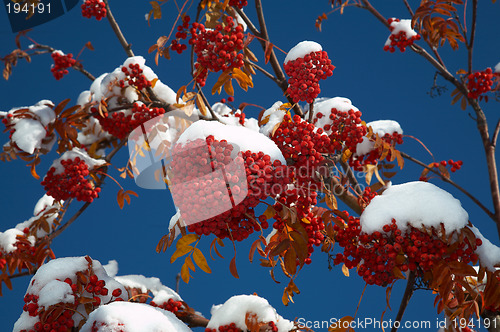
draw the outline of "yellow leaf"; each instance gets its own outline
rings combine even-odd
[[[194,261],[203,271],[207,273],[211,273],[211,270],[207,263],[206,259],[200,249],[196,248],[194,248],[193,253],[193,257]]]
[[[195,266],[190,256],[187,256],[185,259],[185,263],[188,267],[190,269],[194,272],[195,272]]]
[[[153,9],[153,18],[156,19],[161,19],[162,15],[161,7],[157,1],[151,1],[150,4],[152,5]]]
[[[196,97],[196,104],[203,116],[206,116],[207,114],[207,110],[205,104],[205,103],[202,98],[200,94],[197,94]]]
[[[233,96],[234,96],[234,89],[232,83],[232,79],[230,79],[226,81],[224,85],[224,90],[228,95]]]
[[[185,263],[184,263],[181,269],[181,276],[182,280],[186,283],[188,283],[191,276],[190,277],[188,265]]]
[[[349,270],[345,264],[343,264],[342,269],[343,274],[347,277],[349,277]]]
[[[216,93],[217,92],[220,94],[222,87],[229,78],[230,80],[230,70],[226,70],[219,76],[218,81],[217,81],[212,89],[212,95]]]
[[[176,101],[178,104],[182,93],[186,93],[186,90],[188,88],[184,85],[185,86],[181,86],[178,90],[176,96]]]
[[[184,247],[177,248],[175,252],[173,254],[170,260],[170,263],[174,263],[176,259],[185,255],[192,251],[194,248],[191,246],[182,246]]]
[[[191,244],[199,239],[199,236],[195,234],[187,234],[180,239],[179,239],[176,245],[176,248],[180,248]]]

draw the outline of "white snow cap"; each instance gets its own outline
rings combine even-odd
[[[494,68],[494,73],[500,73],[500,61]]]
[[[126,287],[131,288],[136,288],[140,289],[142,293],[147,294],[149,289],[154,296],[153,301],[157,304],[161,304],[164,302],[168,302],[169,299],[173,299],[175,301],[182,301],[180,295],[168,287],[162,284],[159,278],[153,277],[148,278],[142,275],[126,275],[124,276],[116,276],[115,280]]]
[[[477,238],[481,239],[482,245],[477,247],[475,251],[479,257],[480,264],[485,267],[492,272],[496,272],[496,266],[500,267],[500,248],[492,243],[482,235],[480,231],[476,227],[472,227],[472,231],[473,231]]]
[[[276,125],[282,122],[285,115],[286,111],[279,108],[284,104],[280,101],[276,101],[270,108],[265,111],[262,115],[261,121],[267,120],[267,122],[260,128],[260,132],[265,135],[269,137],[272,133],[273,130]]]
[[[32,224],[38,220],[43,216],[48,224],[49,228],[48,232],[41,228],[37,229],[36,238],[40,238],[48,234],[52,228],[53,223],[58,216],[61,208],[64,201],[55,201],[54,198],[45,194],[36,204],[33,212],[33,216],[27,220],[21,223],[17,224],[15,228],[20,231],[22,231],[26,228],[30,228]],[[45,213],[52,209],[56,209],[50,213]],[[33,245],[35,240],[33,236]],[[32,236],[28,237],[29,240]]]
[[[67,151],[59,158],[54,161],[51,166],[55,168],[56,170],[54,174],[59,174],[64,172],[64,168],[61,164],[61,161],[64,160],[74,159],[78,157],[88,165],[89,171],[97,166],[101,166],[107,163],[105,160],[98,160],[91,157],[87,154],[87,152],[78,148],[74,148],[71,150]]]
[[[383,137],[386,133],[391,135],[395,133],[403,134],[403,130],[398,122],[391,120],[376,120],[378,121],[373,121],[366,124],[366,127],[372,127],[373,133],[379,135],[379,137]],[[373,150],[375,143],[366,137],[363,137],[363,141],[357,144],[356,153],[358,156],[366,154]]]
[[[322,51],[322,47],[319,43],[311,41],[302,41],[292,48],[288,53],[284,61],[285,64],[290,61],[296,60],[296,59],[304,57],[312,52],[315,52]]]
[[[0,252],[6,253],[10,253],[16,250],[17,248],[18,247],[14,244],[17,242],[17,236],[20,235],[20,236],[25,234],[20,230],[15,228],[11,228],[2,233],[1,231],[0,234]],[[35,240],[33,236],[31,236],[27,239],[34,245]]]
[[[344,97],[340,97],[328,98],[323,97],[321,98],[317,98],[314,103],[313,113],[313,118],[316,118],[320,112],[323,116],[316,121],[316,127],[323,128],[327,124],[331,124],[332,120],[328,117],[331,115],[331,110],[334,108],[341,112],[349,112],[351,109],[355,112],[359,111],[359,109],[353,105],[350,99]],[[309,111],[307,111],[305,117],[307,120]],[[326,133],[330,134],[331,130],[326,131]]]
[[[396,35],[403,31],[404,32],[405,32],[408,39],[417,35],[417,32],[412,29],[411,26],[411,20],[409,19],[403,19],[398,22],[394,21],[389,25],[394,28],[391,32],[392,35]],[[391,43],[390,37],[389,39],[388,37],[385,43],[385,46],[389,46]]]
[[[215,121],[207,121],[201,120],[194,123],[189,127],[184,132],[179,138],[176,144],[182,144],[199,139],[204,139],[212,134],[216,140],[226,140],[230,143],[236,144],[242,152],[249,150],[253,152],[257,152],[261,151],[270,156],[273,161],[278,160],[282,162],[282,164],[286,164],[285,158],[275,143],[264,135],[244,127],[225,125]]]
[[[407,229],[409,224],[416,228],[423,226],[440,229],[440,224],[443,223],[447,234],[460,229],[467,225],[468,221],[468,214],[462,207],[460,201],[456,199],[449,193],[430,183],[419,181],[392,186],[385,190],[382,195],[376,196],[366,208],[360,218],[361,230],[365,233],[371,234],[376,231],[383,232],[383,226],[391,222],[393,218],[397,221],[398,228],[404,233]]]
[[[280,316],[267,300],[255,295],[238,295],[230,298],[222,305],[213,306],[211,312],[212,316],[206,328],[217,329],[221,326],[228,325],[234,322],[236,326],[244,331],[247,330],[245,319],[247,313],[251,313],[256,314],[259,322],[274,322],[279,332],[287,332],[294,328],[294,323]]]
[[[90,314],[89,318],[80,331],[85,332],[97,331],[98,332],[133,331],[156,332],[187,332],[191,330],[171,312],[140,303],[124,302],[115,302],[99,307]],[[94,326],[97,328],[95,331]]]

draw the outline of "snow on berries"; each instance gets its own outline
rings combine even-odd
[[[51,261],[41,266],[31,280],[24,299],[25,304],[21,315],[15,324],[13,330],[15,332],[40,331],[66,331],[79,324],[81,320],[87,318],[87,312],[83,307],[84,303],[91,311],[103,304],[109,303],[112,299],[111,291],[120,290],[126,292],[123,286],[108,276],[100,263],[87,256],[85,257],[59,258]]]
[[[389,18],[388,22],[390,26],[391,33],[385,43],[384,47],[384,51],[390,51],[392,54],[397,46],[401,52],[405,52],[407,46],[411,46],[415,40],[420,40],[421,36],[411,28],[411,19],[405,19],[401,20],[396,18]]]
[[[237,241],[245,240],[253,231],[268,227],[267,222],[259,225],[256,221],[254,209],[260,202],[270,196],[273,197],[281,193],[287,181],[285,159],[276,145],[262,134],[245,128],[225,125],[217,122],[205,121],[196,121],[182,134],[173,149],[172,172],[170,187],[174,201],[190,231],[200,235],[214,234],[222,239],[229,237]]]
[[[294,329],[294,323],[280,316],[267,300],[255,295],[238,295],[230,298],[223,304],[212,307],[211,314],[212,316],[204,332],[231,331],[242,331],[253,330],[251,326],[247,326],[247,321],[255,325],[253,326],[261,326],[260,331],[284,332]]]
[[[11,109],[1,121],[9,132],[10,142],[4,145],[4,150],[13,149],[15,153],[20,150],[33,155],[36,151],[43,154],[48,153],[56,142],[56,138],[53,132],[49,132],[48,129],[56,120],[56,115],[53,109],[54,105],[50,100],[43,100],[30,107]]]
[[[171,312],[150,306],[146,304],[129,302],[114,302],[109,304],[101,306],[91,313],[86,323],[81,328],[80,332],[108,332],[147,331],[168,332],[172,331],[181,332],[190,332],[191,330]]]
[[[176,35],[177,40],[172,41],[171,46],[172,50],[176,51],[180,54],[188,47],[184,44],[180,44],[180,40],[187,38],[189,32],[191,36],[188,43],[194,47],[194,51],[197,57],[195,65],[196,72],[195,75],[196,81],[204,87],[208,71],[216,72],[230,70],[234,68],[241,68],[244,64],[242,51],[244,47],[244,27],[237,22],[233,17],[229,16],[223,17],[223,22],[216,25],[213,29],[205,27],[202,23],[193,22],[189,30],[189,16],[185,16],[183,20],[183,24],[179,26]]]
[[[105,3],[101,0],[85,0],[81,7],[82,12],[82,16],[88,18],[94,17],[99,21],[106,16],[107,12]]]
[[[332,65],[327,53],[323,51],[321,45],[315,42],[309,41],[303,41],[292,48],[288,53],[284,63],[285,72],[289,76],[287,92],[294,102],[305,101],[311,104],[321,91],[320,87],[318,82],[332,76],[335,66]]]
[[[51,66],[51,71],[56,80],[60,80],[64,75],[69,74],[67,69],[75,65],[76,61],[71,53],[67,54],[67,55],[60,51],[54,51],[51,55],[54,61],[54,65]]]
[[[41,183],[49,195],[53,197],[57,200],[66,200],[70,198],[75,198],[79,201],[91,202],[98,197],[100,190],[89,176],[91,172],[107,163],[103,160],[98,160],[91,158],[85,151],[75,148],[66,152],[59,158],[55,160]]]
[[[487,96],[481,96],[484,94],[492,90],[494,76],[500,76],[500,73],[493,73],[492,68],[488,68],[483,71],[476,72],[469,75],[467,81],[468,97],[474,99],[478,99],[478,97],[481,101],[484,97],[487,102]]]

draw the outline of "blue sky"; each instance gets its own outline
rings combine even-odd
[[[438,77],[438,84],[447,86],[448,90],[441,97],[431,98],[428,93],[433,83],[434,69],[421,58],[412,52],[390,54],[382,49],[389,32],[374,18],[360,9],[348,8],[343,15],[333,13],[323,24],[323,32],[318,32],[314,26],[315,17],[330,10],[329,1],[264,1],[269,33],[273,43],[285,51],[304,39],[320,42],[336,67],[333,77],[321,82],[321,97],[346,96],[363,112],[363,120],[393,119],[400,123],[405,133],[420,138],[439,160],[463,160],[464,166],[452,178],[490,207],[489,186],[480,138],[467,110],[450,105],[451,86]],[[167,232],[168,222],[175,211],[169,192],[139,189],[132,181],[126,180],[121,185],[138,193],[140,198],[132,198],[132,205],[120,210],[116,202],[116,192],[120,189],[111,181],[107,181],[99,199],[52,244],[56,257],[88,255],[104,264],[111,259],[119,261],[119,274],[140,274],[159,277],[167,286],[175,287],[175,276],[180,270],[180,262],[169,264],[171,252],[156,254],[155,247],[161,236]],[[308,320],[326,320],[354,314],[364,284],[353,270],[347,279],[338,267],[329,272],[326,255],[316,251],[312,257],[313,263],[302,270],[296,282],[301,292],[287,308],[280,303],[286,279],[280,275],[281,284],[274,284],[267,269],[248,262],[248,252],[251,241],[237,244],[237,262],[240,279],[235,279],[230,275],[228,265],[233,252],[229,242],[223,250],[224,260],[209,261],[213,272],[210,276],[198,270],[188,285],[181,283],[180,294],[186,302],[208,317],[211,305],[222,303],[232,295],[256,293],[264,297],[286,318],[304,317]],[[91,41],[96,51],[85,50],[80,58],[84,67],[96,76],[111,71],[122,63],[126,56],[106,21],[89,20],[82,16],[78,7],[64,16],[37,27],[28,35],[36,41],[76,55],[87,41]],[[32,105],[43,99],[49,99],[57,103],[67,98],[75,102],[80,92],[89,88],[90,81],[78,72],[73,72],[59,81],[54,80],[50,71],[52,60],[47,54],[33,58],[31,65],[21,60],[8,81],[0,81],[0,111],[7,111],[13,107]],[[112,9],[136,55],[142,55],[164,83],[176,90],[190,81],[188,57],[172,54],[172,61],[162,60],[157,68],[147,51],[160,35],[168,35],[173,22],[167,13],[176,11],[171,1],[165,7],[163,21],[151,21],[150,28],[143,16],[151,9],[146,1],[129,2],[110,0]],[[38,180],[33,179],[21,161],[0,164],[2,172],[0,230],[5,230],[31,217],[34,205],[44,192]],[[495,66],[500,60],[498,26],[494,25],[500,5],[484,1],[480,3],[473,69],[480,70]],[[23,295],[30,279],[25,277],[14,280],[14,291],[3,289],[4,295],[0,300],[0,331],[9,331],[22,311]],[[281,90],[261,74],[254,78],[255,87],[247,93],[236,88],[235,104],[246,102],[268,107],[278,100],[284,101]],[[466,197],[445,183],[434,180],[436,184],[461,200],[473,223],[495,243],[499,243],[494,223]],[[404,320],[428,320],[435,326],[438,316],[433,305],[434,296],[429,292],[417,290],[405,314]],[[367,288],[357,317],[379,319],[385,306],[385,289],[374,286]],[[441,54],[451,73],[466,66],[466,55],[463,48],[454,52],[446,45]],[[5,13],[0,13],[1,57],[16,47]],[[387,17],[409,18],[402,1],[386,0],[378,10]],[[426,162],[433,161],[417,142],[406,137],[402,150]],[[418,179],[421,169],[407,161],[406,167],[393,179],[395,184]],[[390,304],[393,310],[386,313],[385,319],[394,319],[405,283],[400,281],[395,288]],[[498,103],[492,100],[483,107],[493,127],[498,119]],[[40,175],[46,172],[56,154],[51,152],[38,167]],[[118,168],[126,164],[128,156],[125,149],[113,160]],[[260,45],[254,40],[252,49],[262,59]],[[253,1],[249,1],[248,15],[254,19]],[[212,103],[222,97],[208,96]],[[278,59],[283,60],[286,56],[278,51]],[[80,203],[75,203],[70,212],[79,208]],[[1,144],[9,138],[2,133]],[[210,241],[204,242],[207,253]],[[257,116],[250,111],[246,116]]]

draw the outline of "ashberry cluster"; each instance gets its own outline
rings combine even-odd
[[[151,306],[160,308],[171,312],[175,314],[183,308],[182,302],[173,300],[172,298],[167,301],[168,302],[163,302],[163,303],[159,305],[152,301],[150,303]]]
[[[421,36],[415,33],[411,28],[410,20],[400,20],[396,18],[389,18],[388,22],[390,26],[391,34],[384,47],[384,51],[390,51],[391,53],[395,52],[396,46],[401,52],[405,52],[407,46],[411,46],[415,40],[420,40]]]
[[[229,5],[231,6],[240,8],[240,9],[244,7],[248,4],[248,1],[246,0],[229,0]]]
[[[51,71],[56,80],[60,80],[64,75],[68,74],[68,72],[67,68],[69,68],[75,65],[76,64],[76,60],[72,58],[73,56],[71,53],[66,55],[61,52],[57,51],[51,53],[51,55],[54,61],[54,65],[52,66]]]
[[[482,244],[481,239],[477,239],[471,244],[466,236],[461,242],[455,244],[456,250],[449,251],[449,244],[443,240],[438,231],[433,228],[428,233],[411,226],[406,233],[402,233],[394,219],[390,223],[383,226],[383,232],[376,231],[371,234],[362,233],[359,219],[349,216],[349,220],[343,229],[335,224],[334,229],[337,233],[336,240],[345,252],[337,254],[334,260],[335,265],[343,263],[350,269],[358,266],[358,274],[369,284],[384,286],[389,284],[400,276],[402,271],[416,271],[418,276],[422,277],[425,272],[430,271],[437,262],[443,260],[447,262],[460,261],[466,263],[477,261],[478,257],[475,251],[476,247]]]
[[[99,21],[106,16],[107,12],[105,3],[101,0],[86,0],[81,6],[82,12],[82,16],[88,18],[94,17]]]
[[[123,139],[134,129],[147,121],[165,113],[164,108],[149,108],[144,104],[134,103],[131,111],[121,111],[110,113],[105,113],[104,117],[98,114],[97,118],[103,129],[119,139]],[[94,106],[90,111],[97,112],[97,110]]]
[[[328,151],[337,152],[337,153],[343,151],[345,147],[351,151],[351,152],[356,151],[357,144],[362,142],[366,132],[366,126],[362,125],[361,117],[362,113],[360,111],[351,109],[345,112],[332,107],[329,117],[330,121],[323,125],[323,129],[328,135],[331,141],[331,146]],[[318,112],[313,120],[315,124],[323,117],[323,113]]]
[[[145,88],[151,87],[151,82],[147,80],[143,73],[143,71],[139,64],[134,64],[130,63],[127,69],[124,65],[121,69],[126,76],[126,80],[119,80],[119,86],[123,88],[128,84],[129,86],[133,86],[140,91]]]
[[[363,155],[359,155],[353,156],[349,160],[349,164],[357,171],[362,171],[364,165],[376,165],[382,154],[383,149],[374,148],[368,153]],[[387,133],[380,139],[393,147],[397,144],[403,144],[403,138],[402,134],[395,132],[391,134]],[[388,161],[390,161],[392,157],[391,151],[389,151],[385,159]],[[352,151],[355,152],[356,150]]]
[[[59,172],[55,167],[51,167],[41,183],[49,196],[53,197],[57,200],[66,200],[69,198],[75,198],[79,201],[92,202],[98,195],[101,190],[99,187],[95,187],[94,183],[88,177],[92,169],[89,170],[89,167],[86,162],[78,157],[72,159],[60,160],[60,165],[65,169]]]
[[[189,44],[193,45],[197,59],[195,65],[197,71],[196,80],[203,87],[209,71],[215,72],[224,71],[234,68],[240,68],[244,65],[242,50],[244,46],[244,40],[243,27],[237,24],[231,16],[225,16],[223,24],[216,25],[214,29],[207,29],[203,24],[196,22],[192,23],[190,30],[191,37],[189,40]],[[189,22],[189,17],[186,16],[182,25],[179,26],[176,35],[178,39],[187,39],[187,30],[186,26]],[[171,44],[179,54],[185,49],[177,40]]]
[[[371,201],[377,194],[376,192],[372,191],[370,187],[366,187],[363,192],[361,196],[358,197],[358,202],[360,206],[364,209]]]
[[[492,72],[491,68],[487,68],[486,70],[473,73],[468,76],[467,87],[468,91],[468,97],[474,99],[483,98],[482,94],[489,92],[492,88],[494,75],[498,75]]]
[[[282,165],[280,161],[272,161],[270,156],[261,152],[243,151],[236,157],[232,157],[234,146],[225,140],[215,140],[213,136],[209,136],[205,140],[199,139],[174,147],[174,159],[172,163],[172,181],[173,187],[172,194],[175,202],[181,211],[184,220],[188,225],[188,231],[201,235],[213,234],[222,239],[228,237],[238,241],[246,239],[252,232],[261,228],[267,228],[267,223],[258,225],[253,209],[265,198],[279,194],[288,180],[286,176],[286,166]]]
[[[451,172],[455,172],[458,170],[460,170],[463,163],[461,160],[457,161],[451,159],[447,161],[445,160],[438,162],[440,163],[436,162],[432,163],[429,167],[432,167],[438,169],[441,167],[445,167],[450,166],[450,170]],[[427,178],[424,174],[418,179],[421,181],[428,181],[428,176]]]
[[[171,47],[172,51],[176,51],[179,55],[180,54],[185,50],[187,49],[187,45],[179,43],[178,39],[179,40],[182,40],[187,38],[187,31],[189,28],[190,16],[185,15],[183,19],[183,24],[178,26],[177,29],[175,36],[177,39],[172,41],[171,43]]]
[[[311,104],[321,91],[320,87],[318,82],[332,76],[335,68],[328,57],[327,51],[318,51],[316,52],[312,52],[305,56],[286,62],[284,65],[285,73],[289,76],[287,92],[294,102],[305,101]]]

